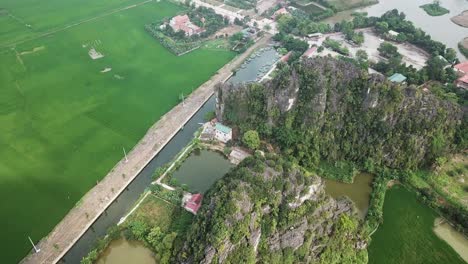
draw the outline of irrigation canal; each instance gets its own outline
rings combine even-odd
[[[79,263],[83,257],[85,257],[92,248],[97,240],[105,235],[107,230],[112,226],[117,224],[121,218],[132,208],[140,196],[153,180],[152,176],[157,168],[169,162],[192,140],[195,133],[204,121],[205,114],[215,109],[215,98],[213,95],[186,124],[146,166],[140,173],[119,196],[92,225],[70,249],[61,259],[58,263]],[[262,68],[278,55],[272,52],[265,52],[260,55],[268,58],[258,58],[262,63],[256,60],[253,63],[256,67],[249,67],[249,70],[255,72],[255,76],[259,72],[264,72]],[[246,76],[247,80],[237,78],[232,83],[239,83],[249,81],[250,76]]]

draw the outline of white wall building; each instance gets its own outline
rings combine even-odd
[[[231,140],[232,138],[232,129],[228,127],[223,125],[220,123],[216,123],[215,128],[215,138],[220,141],[224,143],[225,143]]]

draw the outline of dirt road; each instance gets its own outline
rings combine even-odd
[[[128,154],[128,162],[123,158],[107,175],[104,179],[100,182],[83,197],[80,204],[72,209],[47,237],[43,238],[37,246],[42,250],[38,253],[32,253],[22,260],[21,263],[39,264],[44,263],[57,263],[64,255],[104,211],[119,195],[126,187],[152,159],[171,139],[213,94],[215,85],[226,80],[232,74],[232,70],[236,68],[256,49],[267,44],[272,36],[268,35],[260,39],[244,53],[238,56],[219,70],[217,74],[194,91],[191,95],[187,97],[184,104],[180,103],[167,113],[149,129],[147,133]]]

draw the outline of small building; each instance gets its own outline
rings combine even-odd
[[[313,57],[316,51],[317,51],[317,47],[313,47],[309,48],[307,51],[306,50],[302,56],[303,57],[309,58]]]
[[[203,195],[199,193],[194,194],[186,193],[183,198],[182,201],[184,209],[196,215],[201,206],[203,197]]]
[[[215,138],[220,141],[224,143],[226,143],[231,140],[232,140],[232,130],[231,128],[221,124],[222,123],[216,123],[215,126]]]
[[[279,9],[280,10],[275,11],[271,17],[274,20],[281,15],[283,15],[290,14],[288,10],[287,11],[286,7],[283,7]]]
[[[313,39],[317,39],[322,37],[323,35],[322,33],[318,32],[316,33],[308,34],[307,37]]]
[[[390,36],[395,38],[400,34],[398,32],[391,30],[389,30],[388,33]]]
[[[468,61],[467,61],[460,63],[454,66],[454,70],[456,71],[459,76],[463,76],[467,74],[468,74]]]
[[[396,73],[394,74],[387,79],[391,81],[391,82],[400,83],[405,83],[405,82],[407,78],[407,77],[399,73]]]
[[[280,58],[280,61],[286,63],[287,63],[292,53],[291,51],[289,52]]]
[[[169,24],[175,32],[180,31],[184,31],[186,36],[191,36],[195,34],[199,34],[205,31],[204,29],[199,27],[191,22],[190,19],[187,14],[185,15],[179,15],[174,17],[170,20]]]
[[[456,80],[456,86],[460,88],[464,88],[462,89],[468,90],[468,75],[465,75],[461,77]]]

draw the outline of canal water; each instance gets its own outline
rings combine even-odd
[[[354,204],[357,210],[358,214],[361,219],[365,218],[369,206],[370,196],[372,189],[373,175],[366,173],[361,173],[356,175],[353,182],[351,184],[333,180],[324,179],[325,183],[325,192],[334,198],[337,198],[345,196],[349,198]]]
[[[272,47],[266,47],[252,54],[240,67],[236,73],[228,82],[231,83],[236,84],[244,82],[248,83],[257,81],[261,79],[271,68],[276,61],[280,58],[280,54]]]
[[[79,263],[83,257],[87,255],[97,240],[105,235],[108,228],[118,223],[121,217],[125,215],[132,208],[134,204],[147,187],[151,184],[153,174],[157,168],[171,161],[193,138],[194,134],[200,127],[200,123],[204,122],[204,117],[206,113],[213,111],[215,103],[215,98],[213,97],[208,100],[196,114],[185,124],[184,129],[179,131],[173,138],[146,167],[142,171],[127,188],[108,208],[93,224],[69,251],[64,256],[59,263]]]
[[[100,256],[96,263],[97,264],[156,264],[152,251],[145,247],[143,243],[136,241],[128,241],[124,239],[117,239],[119,240],[112,241],[102,254]]]
[[[179,131],[163,149],[159,153],[140,173],[128,187],[108,208],[93,224],[75,244],[64,256],[59,263],[79,263],[83,257],[85,257],[92,248],[98,238],[105,236],[107,229],[119,222],[120,218],[124,216],[134,205],[140,196],[153,180],[152,176],[156,169],[171,161],[193,138],[194,134],[200,127],[204,120],[205,115],[215,109],[215,97],[211,97],[189,121],[185,124],[184,129]],[[255,80],[256,77],[252,79],[253,75],[257,76],[259,72],[265,72],[266,68],[271,66],[273,60],[279,57],[278,53],[272,48],[267,48],[260,51],[257,55],[252,57],[249,62],[245,64],[245,68],[240,70],[241,74],[235,76],[227,81],[235,84]],[[251,75],[250,71],[256,73]],[[223,163],[228,161],[222,160]],[[223,175],[217,177],[222,177]]]
[[[221,178],[234,166],[221,154],[217,152],[206,150],[194,150],[191,154],[182,164],[178,170],[173,173],[172,177],[178,180],[179,183],[186,184],[188,187],[190,192],[196,192],[205,193],[215,182],[215,181]]]
[[[468,37],[468,29],[457,25],[452,22],[450,18],[461,13],[463,11],[468,9],[468,1],[464,0],[441,0],[440,2],[443,7],[447,8],[451,12],[445,15],[433,17],[428,15],[420,6],[431,2],[433,0],[379,0],[378,4],[362,8],[341,12],[325,20],[325,22],[332,23],[340,22],[344,19],[351,19],[351,14],[356,11],[363,12],[367,12],[369,16],[380,16],[389,10],[396,9],[406,14],[407,19],[413,22],[415,26],[420,28],[430,35],[433,39],[443,43],[449,47],[454,48],[458,52],[460,60],[464,59],[463,55],[459,52],[457,47],[458,43],[466,37]]]

